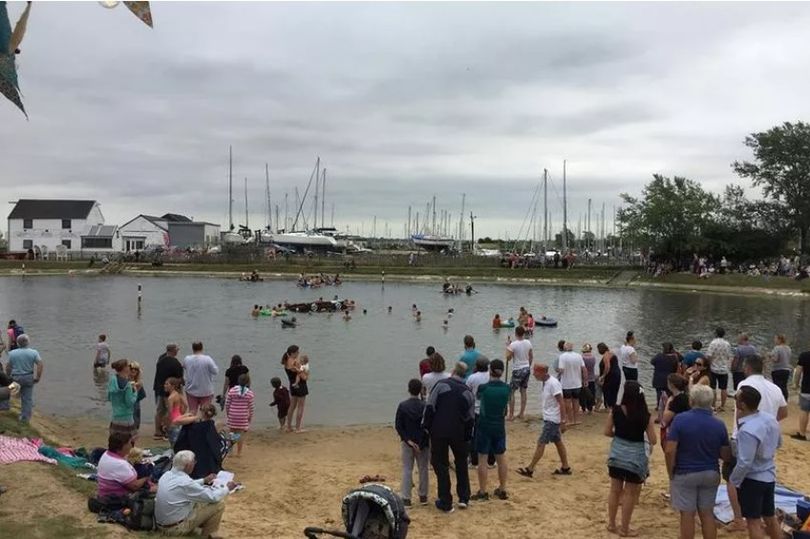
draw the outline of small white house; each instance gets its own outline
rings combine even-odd
[[[69,252],[79,252],[82,247],[82,237],[90,232],[91,227],[105,224],[98,201],[88,200],[69,200],[24,199],[17,201],[8,218],[8,248],[10,252],[20,252],[32,249],[50,253],[57,252],[57,246],[62,246]]]
[[[169,239],[169,233],[167,221],[163,218],[141,214],[118,228],[118,232],[117,249],[124,252],[129,252],[140,251],[147,247],[153,247],[157,246],[166,247],[170,246]]]

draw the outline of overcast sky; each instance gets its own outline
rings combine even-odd
[[[375,214],[379,235],[387,223],[393,234],[403,236],[409,205],[422,214],[434,193],[457,227],[462,194],[466,192],[467,210],[477,214],[476,235],[526,236],[524,220],[544,167],[552,177],[548,203],[557,231],[562,225],[562,161],[568,159],[569,222],[574,231],[590,196],[596,210],[605,202],[609,219],[620,192],[638,193],[653,173],[687,176],[718,192],[729,182],[737,182],[729,163],[750,156],[742,142],[746,134],[784,121],[810,120],[810,4],[441,3],[152,3],[155,28],[150,30],[122,6],[107,11],[97,3],[34,3],[19,61],[20,82],[30,122],[9,101],[0,101],[1,198],[97,198],[108,222],[121,224],[140,213],[180,213],[227,225],[227,146],[234,145],[235,220],[244,222],[243,181],[248,177],[252,228],[264,224],[264,163],[269,163],[272,196],[283,212],[284,192],[303,191],[318,155],[327,167],[327,225],[335,205],[335,225],[369,233]],[[8,4],[14,21],[24,4]]]

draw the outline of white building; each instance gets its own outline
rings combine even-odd
[[[66,200],[25,199],[17,201],[8,218],[8,248],[10,252],[22,252],[31,249],[44,253],[53,253],[57,251],[57,246],[63,246],[69,252],[79,252],[82,248],[82,237],[88,234],[93,226],[104,225],[104,219],[98,202],[91,200]]]
[[[118,249],[125,252],[136,251],[155,246],[168,247],[204,249],[219,244],[220,226],[212,223],[194,221],[182,215],[169,213],[159,217],[141,214],[118,228]]]

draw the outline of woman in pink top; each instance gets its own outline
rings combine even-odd
[[[249,429],[253,417],[254,409],[254,394],[250,389],[250,378],[248,374],[241,374],[238,379],[238,385],[234,386],[227,392],[225,407],[227,418],[227,425],[230,431],[240,434],[237,444],[236,456],[240,456],[243,448],[246,433]]]
[[[138,479],[135,469],[126,459],[133,446],[132,437],[125,433],[113,432],[108,438],[108,450],[102,455],[97,468],[98,498],[101,499],[113,496],[126,496],[130,493],[141,489],[148,485],[148,477]]]

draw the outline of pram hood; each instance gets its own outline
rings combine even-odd
[[[342,514],[345,527],[350,532],[355,526],[361,504],[365,502],[379,507],[389,523],[389,539],[406,539],[410,521],[402,500],[395,492],[386,485],[373,483],[365,485],[348,493],[342,500]]]

